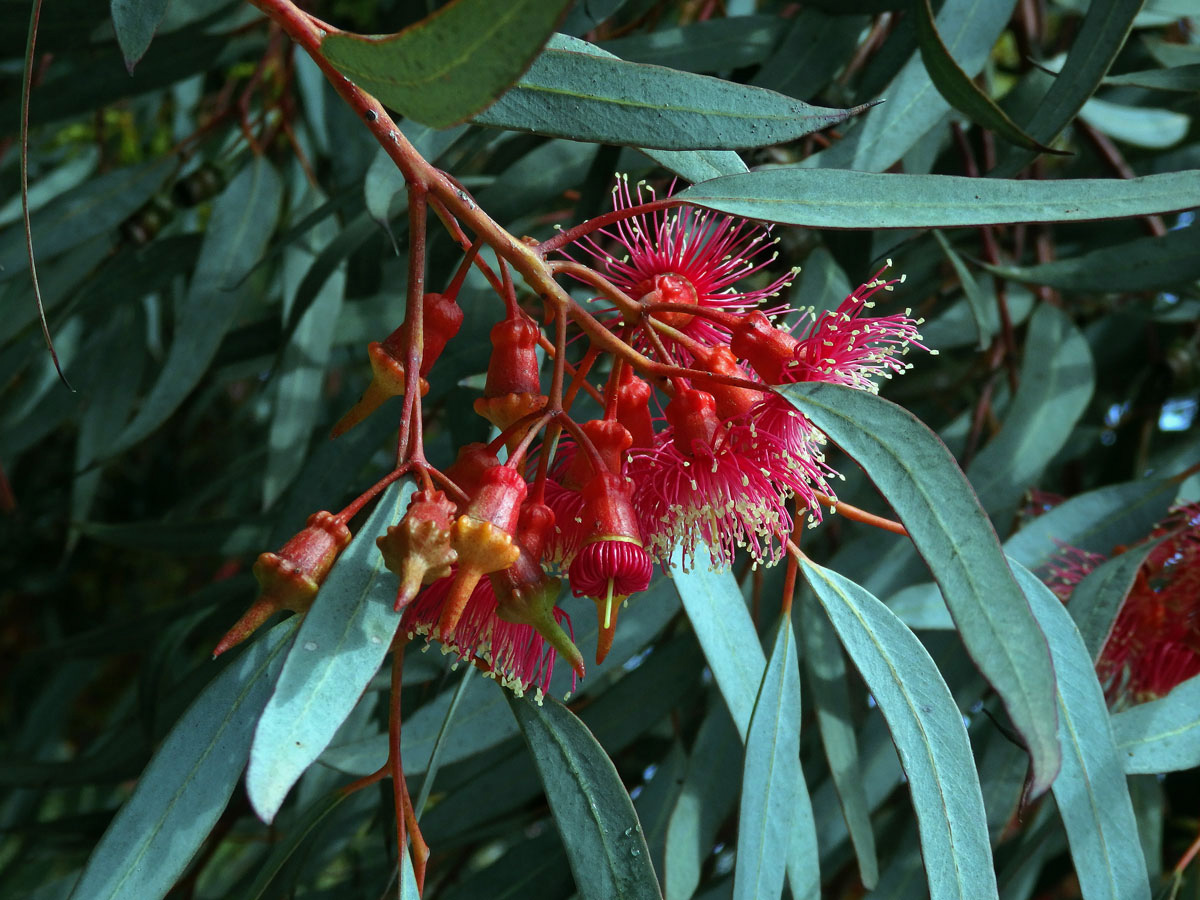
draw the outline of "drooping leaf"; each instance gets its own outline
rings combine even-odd
[[[1007,412],[1002,429],[971,462],[966,472],[982,503],[1002,528],[1006,527],[1019,501],[1062,447],[1091,400],[1094,388],[1093,362],[1087,342],[1066,314],[1049,304],[1041,304],[1033,314],[1027,334],[1019,388]]]
[[[1049,641],[1057,676],[1059,737],[1063,750],[1062,770],[1051,788],[1067,833],[1077,877],[1084,897],[1112,900],[1150,900],[1150,887],[1129,793],[1108,715],[1103,692],[1095,673],[1093,661],[1066,608],[1044,584],[1018,563],[1012,567]]]
[[[831,384],[805,383],[780,387],[776,390],[861,465],[894,508],[939,586],[970,656],[1001,697],[1032,758],[1034,793],[1046,790],[1057,772],[1060,756],[1055,735],[1054,676],[1044,638],[1002,554],[993,528],[946,447],[912,414],[872,394]]]
[[[415,486],[407,480],[392,484],[331,571],[305,617],[274,690],[256,727],[246,779],[248,799],[263,821],[272,821],[294,783],[322,752],[351,711],[387,653],[401,616],[393,610],[396,583],[386,568],[374,540],[401,517]]]
[[[1098,566],[1072,589],[1068,609],[1094,662],[1098,661],[1121,606],[1128,594],[1141,565],[1159,542],[1151,541],[1131,548]]]
[[[117,39],[125,59],[127,69],[132,74],[135,66],[147,50],[166,11],[169,0],[111,0],[111,12]]]
[[[175,338],[153,389],[110,452],[116,453],[135,445],[161,425],[180,405],[205,374],[235,316],[247,288],[241,282],[264,251],[278,217],[283,189],[278,175],[264,157],[257,157],[236,175],[215,202],[197,265],[185,295],[175,311]]]
[[[553,32],[569,5],[569,0],[523,0],[498,5],[487,0],[455,0],[428,17],[398,33],[380,39],[342,33],[328,35],[321,43],[321,52],[338,70],[386,105],[419,122],[441,129],[458,123],[488,107],[523,73]]]
[[[1112,717],[1112,726],[1120,759],[1126,773],[1152,775],[1165,772],[1180,771],[1200,766],[1200,676],[1195,676],[1176,687],[1164,697],[1123,710]]]
[[[1023,148],[1037,152],[1059,152],[1041,144],[1023,131],[1009,117],[974,81],[958,64],[939,34],[930,0],[919,0],[914,5],[917,37],[920,54],[930,78],[945,100],[977,124],[1007,141]]]
[[[1200,279],[1200,255],[1195,252],[1196,236],[1190,228],[1180,228],[1159,236],[1142,236],[1118,245],[1098,248],[1076,256],[1030,266],[988,266],[989,270],[1004,278],[1036,284],[1042,284],[1067,290],[1110,293],[1160,290],[1185,285]]]
[[[248,752],[255,723],[266,701],[298,623],[295,619],[280,624],[252,644],[209,685],[174,726],[139,779],[135,790],[97,844],[71,897],[79,900],[147,900],[165,895],[190,862],[221,815],[241,773]]]
[[[811,106],[776,93],[707,76],[629,62],[591,52],[559,49],[552,45],[542,53],[518,83],[496,103],[474,119],[475,123],[565,138],[664,150],[731,150],[783,143],[845,120],[865,107],[843,110]]]
[[[736,900],[771,900],[782,895],[789,844],[792,837],[793,823],[803,809],[808,812],[808,830],[812,832],[811,807],[800,802],[799,795],[804,789],[798,761],[800,730],[800,685],[790,613],[780,617],[772,651],[763,677],[747,734],[738,827],[737,861],[733,895]],[[811,839],[813,869],[818,865],[814,833]]]
[[[1182,210],[1200,205],[1200,179],[1194,171],[1173,172],[1130,179],[1077,179],[1050,181],[983,179],[946,175],[904,175],[826,169],[777,168],[718,178],[679,193],[679,199],[733,215],[807,227],[839,229],[956,227],[1025,222],[1060,222],[1129,217]]]
[[[580,897],[584,900],[610,900],[614,897],[660,899],[661,895],[637,814],[613,764],[589,730],[575,715],[551,697],[539,706],[529,697],[518,699],[506,694],[543,784],[560,834],[570,837],[564,843]]]
[[[802,559],[801,567],[888,724],[908,780],[917,817],[930,894],[933,899],[998,897],[979,779],[962,717],[944,680],[923,645],[882,603],[862,588],[837,573]]]

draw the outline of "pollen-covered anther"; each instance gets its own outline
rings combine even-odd
[[[252,570],[260,586],[259,597],[218,643],[212,654],[217,656],[242,642],[270,617],[281,610],[304,612],[309,608],[322,583],[340,554],[350,542],[351,535],[346,525],[326,510],[309,516],[306,528],[289,540],[277,553],[267,552],[259,556]]]
[[[451,574],[453,565],[457,562],[457,553],[451,545],[451,530],[456,510],[455,505],[440,491],[422,491],[414,494],[405,515],[398,524],[388,528],[386,533],[376,539],[386,566],[400,578],[400,585],[395,602],[395,611],[400,612],[409,604],[423,585],[428,585]]]

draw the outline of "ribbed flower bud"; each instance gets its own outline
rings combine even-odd
[[[762,311],[752,311],[744,316],[731,333],[730,350],[739,357],[746,359],[754,370],[767,384],[774,385],[783,383],[785,369],[794,361],[798,342],[791,334],[773,325]]]
[[[611,647],[619,606],[629,595],[647,589],[653,572],[652,559],[643,548],[641,535],[632,501],[632,483],[610,472],[604,472],[596,475],[583,489],[584,503],[580,518],[582,531],[589,535],[569,567],[569,580],[575,596],[588,596],[596,603],[600,626],[597,649],[597,663],[602,662]]]
[[[622,464],[626,453],[632,445],[632,437],[624,425],[617,421],[600,419],[584,422],[580,426],[597,451],[606,471],[618,474],[622,471]],[[596,473],[590,455],[579,448],[574,455],[562,479],[562,486],[571,489],[579,489],[589,482]]]
[[[449,576],[458,556],[451,544],[451,530],[457,507],[440,491],[420,491],[413,495],[405,515],[398,524],[388,528],[386,534],[375,539],[387,567],[401,578],[394,609],[401,612],[414,598],[422,586],[431,584],[436,580]]]
[[[492,328],[491,337],[493,348],[488,367],[484,396],[474,402],[475,411],[503,431],[521,418],[544,408],[549,399],[540,392],[540,378],[536,350],[540,332],[537,326],[527,318],[509,318],[500,322]],[[526,429],[519,429],[508,437],[507,445],[510,451],[519,443],[526,433]]]
[[[454,523],[451,530],[451,545],[458,556],[458,568],[439,622],[439,629],[444,634],[452,633],[475,586],[482,576],[511,566],[519,557],[519,548],[514,539],[522,504],[527,493],[527,486],[521,472],[506,466],[497,466],[484,470],[479,489],[464,512]]]
[[[309,517],[306,528],[293,537],[276,553],[267,552],[260,555],[252,568],[261,589],[258,599],[223,637],[212,653],[217,656],[242,642],[275,613],[285,609],[297,612],[306,611],[339,555],[351,541],[351,535],[347,527],[328,511],[320,511]]]

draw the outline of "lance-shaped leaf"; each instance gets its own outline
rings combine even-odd
[[[241,773],[250,745],[254,724],[266,701],[298,621],[293,617],[256,640],[215,678],[173,727],[139,779],[133,794],[119,811],[94,850],[71,897],[79,900],[144,900],[165,895],[190,862],[221,815]]]
[[[567,856],[582,900],[610,900],[614,898],[657,900],[662,897],[637,814],[614,766],[591,732],[577,717],[552,697],[537,705],[530,697],[519,699],[506,693],[546,792],[559,833],[563,836]]]
[[[1047,637],[1057,675],[1059,737],[1063,750],[1063,767],[1052,788],[1067,833],[1072,858],[1083,895],[1091,900],[1150,900],[1150,886],[1129,791],[1118,753],[1102,689],[1096,676],[1092,659],[1065,606],[1038,578],[1014,561],[1013,569]]]
[[[800,683],[790,615],[784,614],[778,624],[772,653],[762,680],[747,735],[738,826],[737,862],[734,881],[734,900],[769,900],[781,896],[794,819],[803,811],[807,813],[814,870],[817,864],[816,842],[810,804],[801,801],[801,791],[806,794],[798,761],[800,729]]]
[[[386,655],[401,617],[393,609],[396,582],[387,571],[374,540],[401,517],[415,486],[408,480],[391,485],[328,576],[304,620],[271,697],[256,728],[247,775],[247,792],[256,812],[267,822],[272,821],[293,784],[323,751],[352,710]]]
[[[1025,222],[1066,222],[1128,217],[1183,210],[1200,205],[1200,174],[1193,170],[1167,173],[1131,179],[1010,180],[942,175],[885,174],[828,169],[776,168],[714,179],[681,192],[676,198],[729,214],[768,221],[819,228],[844,229],[956,227]]]
[[[624,61],[599,52],[560,49],[554,43],[541,54],[520,81],[496,103],[474,119],[475,123],[571,139],[663,150],[728,150],[765,146],[789,141],[840,122],[868,107],[837,109],[812,106],[772,91],[687,72]]]
[[[1160,541],[1149,541],[1116,556],[1100,565],[1075,586],[1071,593],[1068,609],[1080,632],[1093,662],[1098,661],[1119,611],[1132,586],[1139,568]]]
[[[957,63],[939,34],[930,0],[919,0],[914,4],[917,38],[921,57],[930,78],[945,100],[976,123],[1017,146],[1038,152],[1062,153],[1043,145],[1024,132],[1009,117],[974,81]]]
[[[1034,794],[1043,792],[1054,779],[1060,760],[1055,725],[1054,676],[1047,647],[1028,604],[1007,565],[994,530],[960,469],[941,440],[909,412],[871,393],[821,382],[786,385],[776,390],[844,450],[867,472],[895,510],[938,584],[972,659],[1001,697],[1032,758]]]
[[[921,642],[874,595],[837,573],[802,559],[801,568],[886,720],[910,786],[917,818],[930,894],[933,899],[983,900],[998,895],[979,779],[962,716],[944,680]]]
[[[321,42],[321,53],[346,77],[406,117],[440,129],[465,120],[488,106],[525,71],[563,16],[571,0],[514,0],[502,4],[485,0],[455,0],[433,14],[398,33],[380,39],[348,34],[329,35]]]
[[[111,11],[114,29],[128,70],[131,75],[135,66],[147,50],[166,11],[169,0],[111,0]]]
[[[1118,751],[1126,774],[1155,774],[1188,769],[1200,766],[1200,676],[1196,676],[1177,686],[1165,697],[1129,708],[1111,717]]]
[[[1073,291],[1090,291],[1108,293],[1158,290],[1187,284],[1200,279],[1200,254],[1195,251],[1197,236],[1186,227],[1160,236],[1142,236],[1119,245],[1103,247],[1075,256],[1027,267],[1005,266],[985,266],[989,271],[1008,279],[1036,284],[1042,284]]]

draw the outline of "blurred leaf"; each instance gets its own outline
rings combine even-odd
[[[803,644],[801,655],[808,675],[822,743],[832,779],[859,865],[860,879],[867,890],[875,889],[879,879],[878,862],[855,727],[853,704],[851,700],[842,648],[828,619],[813,600],[805,604],[800,630]]]
[[[473,120],[479,124],[572,139],[664,150],[727,150],[764,146],[792,140],[842,121],[866,108],[842,110],[811,106],[776,93],[715,78],[629,62],[595,53],[556,49],[554,43],[542,53],[518,83],[496,103]]]
[[[921,837],[921,845],[931,898],[982,898],[998,896],[983,802],[963,718],[932,659],[916,637],[871,594],[839,574],[801,558],[801,568],[886,720],[909,782]]]
[[[228,184],[215,202],[198,261],[186,294],[175,310],[175,338],[153,389],[110,452],[116,454],[146,438],[176,410],[206,373],[227,330],[232,326],[240,302],[248,290],[241,282],[264,251],[274,229],[282,200],[282,186],[278,176],[264,157],[257,157]]]
[[[814,4],[807,4],[792,20],[790,27],[752,81],[756,85],[804,100],[816,95],[832,79],[839,65],[855,48],[866,24],[863,17],[832,15],[808,8]],[[844,10],[829,10],[838,14]]]
[[[617,772],[607,755],[583,723],[552,697],[537,705],[531,698],[517,699],[506,694],[543,784],[560,834],[564,837],[564,845],[580,897],[584,900],[610,900],[614,898],[661,898],[658,883],[636,813]]]
[[[1200,766],[1200,676],[1195,676],[1175,687],[1166,697],[1137,705],[1113,715],[1112,726],[1121,762],[1126,773],[1155,775],[1161,773],[1187,770]]]
[[[770,15],[747,15],[696,21],[685,25],[665,27],[651,32],[638,33],[602,42],[599,46],[613,56],[632,62],[651,64],[689,72],[714,72],[725,71],[761,63],[771,52],[785,23],[780,18]]]
[[[663,871],[668,823],[684,781],[684,774],[688,757],[677,740],[660,763],[654,764],[653,772],[634,801],[635,810],[643,826],[643,831],[650,853],[653,866],[656,872]]]
[[[1012,144],[1038,152],[1060,153],[1043,145],[1021,130],[1008,116],[974,81],[971,76],[960,67],[939,34],[930,0],[915,0],[914,5],[917,37],[921,58],[932,82],[946,101],[977,124]]]
[[[388,106],[421,123],[440,128],[456,124],[488,107],[527,69],[561,19],[571,0],[520,0],[500,5],[484,0],[454,0],[433,14],[396,34],[382,38],[371,38],[345,33],[326,35],[321,44],[321,53],[346,77]]]
[[[1078,114],[1080,118],[1099,131],[1115,139],[1137,147],[1156,149],[1167,148],[1179,143],[1188,134],[1191,118],[1184,114],[1160,108],[1137,107],[1119,104],[1093,97],[1086,102]]]
[[[810,833],[812,879],[819,897],[816,845],[809,803],[801,802],[801,793],[806,794],[798,761],[800,732],[800,683],[790,613],[779,619],[773,648],[763,676],[746,737],[746,750],[738,824],[737,862],[734,880],[734,900],[771,900],[782,895],[787,855],[797,818],[808,818],[799,825]]]
[[[1143,6],[1144,0],[1094,0],[1089,6],[1063,66],[1029,119],[1025,129],[1034,139],[1044,144],[1051,143],[1071,121],[1094,93],[1125,42],[1136,16]],[[1028,151],[1015,149],[1003,156],[991,175],[1008,177],[1023,169],[1034,156]]]
[[[843,140],[806,161],[806,165],[871,172],[880,172],[890,167],[939,122],[950,108],[933,84],[916,47],[897,75],[879,92],[887,101],[881,109],[866,118]],[[937,14],[937,27],[949,52],[968,77],[973,77],[982,69],[1011,16],[1016,0],[945,0]]]
[[[1041,473],[1067,441],[1093,395],[1095,378],[1089,345],[1066,314],[1049,304],[1040,304],[1033,314],[1026,339],[1019,387],[1005,417],[1002,429],[970,463],[966,473],[984,506],[1005,530],[1019,501],[1027,489],[1036,483]]]
[[[1072,291],[1088,291],[1107,293],[1161,290],[1188,284],[1200,278],[1200,254],[1196,253],[1195,246],[1200,236],[1192,227],[1173,229],[1162,236],[1142,236],[1116,245],[1101,247],[1076,256],[1026,267],[1002,266],[986,266],[989,270],[1004,278],[1036,284],[1043,284]]]
[[[266,822],[273,820],[293,784],[324,750],[384,660],[401,617],[392,610],[396,580],[387,572],[374,540],[400,518],[416,486],[407,479],[391,485],[334,566],[306,615],[255,732],[246,779],[247,793],[256,812]]]
[[[700,882],[701,868],[711,853],[719,828],[731,810],[738,795],[739,782],[729,776],[743,759],[742,744],[723,703],[719,701],[711,705],[700,726],[689,757],[683,784],[668,823],[664,871],[665,900],[687,900],[693,896]]]
[[[1048,639],[1057,672],[1059,737],[1063,750],[1062,770],[1053,785],[1053,794],[1066,829],[1077,877],[1084,897],[1114,900],[1150,900],[1149,883],[1128,789],[1109,720],[1103,691],[1095,675],[1093,661],[1065,607],[1045,585],[1018,563],[1013,568]]]
[[[165,895],[190,862],[221,815],[242,771],[256,720],[266,701],[299,620],[294,617],[256,640],[211,682],[170,731],[139,780],[131,798],[123,805],[91,855],[72,896],[81,900],[106,900],[112,898],[147,900]]]
[[[157,191],[175,167],[174,158],[168,157],[142,165],[118,169],[92,179],[52,200],[31,215],[31,229],[36,254],[39,258],[46,259],[78,246],[94,236],[109,233],[136,211]],[[23,224],[17,221],[0,232],[0,281],[28,271]]]
[[[1031,521],[1004,543],[1006,556],[1035,571],[1057,554],[1062,544],[1108,556],[1117,545],[1130,543],[1146,535],[1166,514],[1179,488],[1178,483],[1165,479],[1146,479],[1108,486],[1073,497]]]
[[[1192,93],[1200,90],[1200,62],[1163,69],[1155,69],[1107,76],[1103,81],[1105,85],[1141,87],[1148,89]]]
[[[999,223],[1080,221],[1145,215],[1181,210],[1200,205],[1200,179],[1194,171],[1174,172],[1131,179],[1079,179],[1051,181],[984,179],[945,175],[880,174],[858,171],[775,168],[715,179],[677,194],[675,198],[737,216],[816,228],[885,228],[960,227]]]
[[[114,29],[125,60],[128,71],[132,74],[135,66],[147,50],[166,11],[169,0],[110,0],[110,4]]]
[[[1102,651],[1120,609],[1133,584],[1139,568],[1160,541],[1151,541],[1129,549],[1098,566],[1072,589],[1068,610],[1078,629],[1093,662],[1098,662]]]
[[[1036,795],[1048,788],[1057,771],[1060,755],[1054,733],[1054,675],[1043,636],[1002,555],[993,528],[944,444],[909,412],[870,393],[830,384],[809,383],[783,386],[776,391],[794,405],[860,465],[891,504],[938,583],[971,658],[999,694],[1012,721],[1025,740],[1033,766],[1032,793]]]
[[[989,322],[987,301],[970,271],[960,257],[940,231],[934,230],[933,235],[952,266],[960,284],[975,323],[978,334],[978,346],[980,350],[986,349],[989,336]]]

